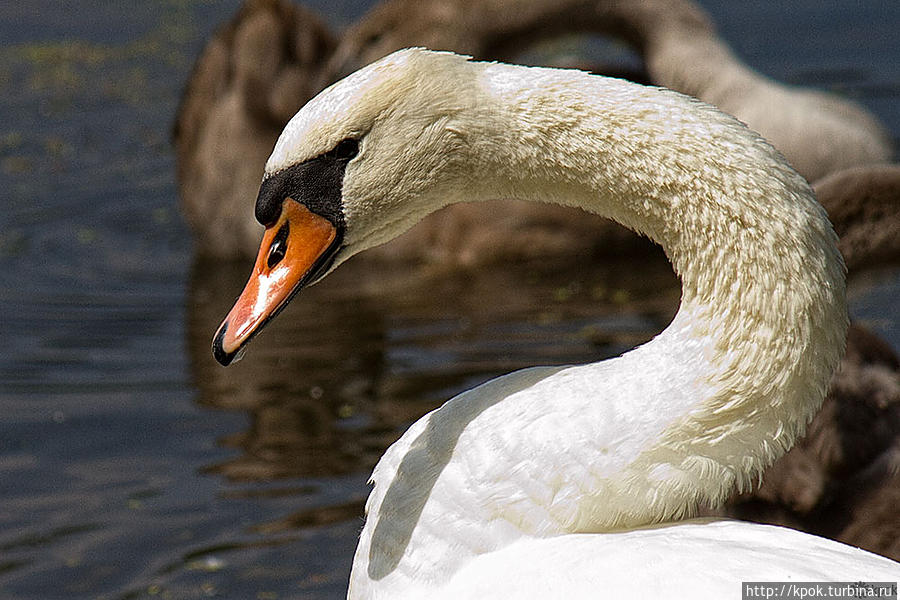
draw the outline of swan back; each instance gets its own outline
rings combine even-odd
[[[604,598],[650,597],[671,598],[725,598],[739,596],[743,582],[766,581],[823,582],[836,580],[833,564],[841,564],[840,578],[845,581],[895,581],[900,573],[900,567],[893,561],[825,539],[780,527],[731,521],[697,520],[609,533],[602,535],[582,534],[544,539],[523,540],[472,564],[454,577],[440,598]],[[498,590],[497,575],[505,572],[502,591]],[[579,573],[577,577],[560,576],[567,573]]]

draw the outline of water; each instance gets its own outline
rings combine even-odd
[[[343,596],[367,490],[366,477],[383,449],[417,417],[461,389],[520,366],[593,360],[621,352],[661,330],[676,308],[677,283],[657,256],[636,270],[632,261],[573,265],[544,262],[463,273],[375,272],[350,262],[290,306],[253,345],[244,361],[226,371],[213,363],[209,338],[245,279],[250,267],[193,263],[190,237],[178,214],[169,130],[182,84],[205,37],[234,11],[238,2],[155,0],[123,7],[103,2],[64,3],[43,1],[0,5],[0,262],[0,594],[4,598],[335,598]],[[761,11],[757,3],[705,2],[737,53],[759,69],[782,80],[837,89],[862,101],[900,138],[900,56],[893,30],[900,16],[894,3],[800,2]],[[900,270],[886,270],[856,281],[852,290],[853,312],[900,349]],[[366,3],[314,3],[335,26],[356,17]]]

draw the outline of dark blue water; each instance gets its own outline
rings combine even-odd
[[[413,419],[457,391],[499,373],[530,364],[588,360],[621,352],[664,327],[677,301],[677,288],[666,268],[654,260],[636,274],[633,265],[525,265],[470,274],[367,273],[348,264],[288,309],[238,366],[223,371],[211,358],[208,341],[250,267],[194,265],[190,237],[178,213],[169,132],[181,87],[205,38],[239,3],[153,0],[134,4],[41,1],[0,4],[0,453],[0,598],[337,598],[344,594],[370,469],[382,451]],[[866,104],[900,139],[900,47],[895,43],[900,3],[817,2],[788,3],[705,2],[725,37],[748,63],[778,79],[837,90]],[[900,273],[895,269],[860,280],[852,289],[853,312],[900,348]],[[337,27],[358,16],[366,2],[311,2]]]

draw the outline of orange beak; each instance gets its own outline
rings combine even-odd
[[[290,301],[293,295],[326,269],[339,246],[338,231],[329,220],[313,213],[300,203],[289,198],[283,201],[281,215],[277,221],[266,228],[253,271],[242,293],[216,333],[213,343],[214,357],[224,366],[230,364],[249,340]]]

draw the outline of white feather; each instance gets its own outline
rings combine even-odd
[[[472,62],[461,56],[414,49],[395,53],[327,89],[298,113],[282,135],[266,168],[270,173],[325,151],[348,135],[361,139],[361,153],[348,165],[342,186],[347,244],[336,262],[402,233],[426,214],[452,202],[510,197],[576,206],[614,219],[656,240],[665,250],[684,285],[681,308],[669,327],[654,340],[618,358],[584,366],[534,368],[510,374],[463,393],[415,423],[379,462],[351,577],[350,598],[623,597],[736,597],[741,579],[897,579],[897,563],[829,541],[785,529],[731,522],[687,522],[647,527],[688,517],[701,504],[718,504],[736,489],[747,489],[764,468],[791,446],[821,403],[829,379],[842,354],[847,322],[843,265],[832,228],[805,181],[765,141],[731,117],[683,95],[573,71]]]

